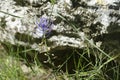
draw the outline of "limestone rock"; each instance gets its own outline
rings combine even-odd
[[[109,0],[109,2],[106,0],[96,0],[93,2],[94,0],[56,0],[55,4],[53,6],[49,1],[45,0],[21,0],[23,1],[15,0],[0,0],[0,42],[3,44],[9,43],[11,45],[16,46],[18,45],[22,47],[26,47],[33,50],[38,52],[39,53],[51,52],[51,50],[53,51],[57,49],[61,49],[63,47],[62,49],[66,48],[77,48],[81,49],[86,47],[86,43],[83,37],[83,36],[87,36],[89,39],[93,39],[96,40],[92,42],[103,41],[99,39],[99,36],[108,34],[114,34],[114,32],[120,33],[120,4],[119,6],[120,0]],[[38,35],[34,34],[35,27],[37,27],[36,22],[42,16],[50,18],[53,20],[54,25],[50,35],[46,38],[45,38],[47,45],[47,47],[43,40],[42,35],[43,34],[38,34],[42,36],[40,38],[36,37]],[[76,29],[80,32],[76,32],[75,30]],[[73,26],[74,27],[76,28],[74,30]],[[118,38],[117,41],[120,41]]]

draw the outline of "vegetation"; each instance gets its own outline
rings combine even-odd
[[[84,38],[88,47],[81,49],[82,50],[74,48],[70,49],[70,53],[65,56],[67,56],[63,63],[59,66],[55,66],[55,65],[50,56],[51,53],[47,52],[46,54],[48,58],[48,63],[52,66],[50,67],[46,67],[46,65],[42,64],[40,60],[39,62],[39,58],[37,52],[34,52],[34,57],[32,57],[32,61],[27,54],[28,53],[33,53],[33,50],[31,49],[26,49],[26,47],[25,47],[21,49],[20,45],[18,45],[15,47],[7,43],[4,43],[4,49],[3,47],[0,50],[0,80],[47,80],[45,79],[50,80],[119,80],[120,78],[119,70],[120,66],[119,65],[116,61],[116,59],[119,55],[114,56],[108,55],[111,53],[107,53],[103,50],[98,47],[85,36],[84,37]],[[71,27],[76,31],[77,35],[79,31],[77,30],[76,26],[71,23],[61,15],[57,14],[59,18],[60,18],[72,26]],[[42,43],[46,44],[47,47],[47,43],[45,37],[43,37]],[[4,12],[2,13],[4,13],[11,16],[18,17],[8,13]],[[54,6],[55,1],[56,0],[51,0],[51,1]],[[3,46],[3,45],[2,42],[0,46]],[[72,66],[72,70],[71,68]],[[7,51],[4,51],[5,50]]]

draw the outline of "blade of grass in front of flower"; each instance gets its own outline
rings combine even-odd
[[[22,18],[22,17],[11,14],[3,11],[0,11],[0,12],[14,17],[21,18]]]
[[[55,4],[56,0],[50,0],[53,6]]]

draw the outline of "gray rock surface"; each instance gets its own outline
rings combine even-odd
[[[0,10],[16,16],[18,16],[18,17],[15,17],[7,14],[1,13],[0,14],[1,19],[1,23],[4,23],[4,25],[1,25],[0,34],[0,41],[3,42],[9,42],[9,43],[14,45],[18,44],[20,45],[29,46],[41,52],[43,52],[41,51],[46,52],[46,50],[44,51],[44,49],[41,50],[39,47],[39,42],[37,45],[36,42],[33,40],[38,37],[36,36],[38,35],[34,34],[34,29],[37,25],[36,24],[36,20],[39,19],[35,17],[37,16],[35,15],[44,16],[50,15],[52,10],[50,2],[47,2],[41,6],[42,7],[36,9],[33,7],[31,8],[29,4],[29,6],[25,6],[17,5],[17,0],[15,1],[11,0],[7,1],[8,0],[4,1],[0,1],[1,3],[1,8]],[[55,34],[48,39],[48,41],[55,43],[57,44],[52,47],[57,46],[71,46],[76,47],[80,46],[83,42],[81,39],[73,37],[68,37],[64,35],[63,35],[64,33],[61,32],[65,31],[63,32],[68,31],[69,36],[71,32],[70,31],[71,27],[66,24],[66,26],[62,26],[65,24],[62,20],[61,22],[54,25],[53,29],[58,35],[58,36]],[[67,14],[64,16],[68,16],[69,15],[67,11],[63,9],[66,7],[68,7],[70,11],[70,6],[72,6],[70,0],[69,2],[65,2],[61,1],[59,5],[59,3],[54,5],[53,12],[53,14],[59,12],[61,13],[65,12]],[[33,41],[33,45],[32,43],[31,45],[29,39],[26,38],[30,36]],[[53,18],[51,19],[56,19],[56,16],[52,16]],[[24,37],[24,41],[23,39],[20,40],[20,36],[21,36],[22,39]],[[50,46],[45,46],[49,48],[52,46],[51,44]],[[42,34],[39,34],[40,37],[42,37]],[[84,47],[84,45],[83,45],[80,47]],[[38,40],[42,40],[40,39],[38,38]],[[54,12],[54,11],[58,11],[56,12]],[[61,33],[62,33],[62,35],[60,35]],[[45,45],[43,45],[44,48]],[[65,7],[63,6],[66,5]],[[46,13],[44,12],[47,11]],[[45,13],[40,13],[43,12]],[[69,3],[70,1],[70,5]],[[38,5],[37,3],[36,5]],[[19,16],[20,18],[18,18]],[[31,1],[30,2],[31,4]],[[60,38],[62,39],[59,39]],[[25,41],[26,40],[28,41]]]
[[[41,53],[62,49],[71,48],[77,48],[81,49],[86,47],[87,43],[85,41],[84,36],[86,36],[90,39],[96,40],[92,42],[96,42],[101,41],[104,43],[104,41],[100,39],[101,35],[105,35],[104,39],[106,40],[107,35],[108,37],[115,33],[119,34],[120,33],[120,0],[93,0],[56,0],[56,2],[53,6],[49,1],[45,0],[21,0],[23,1],[15,0],[0,0],[0,11],[4,11],[0,13],[0,40],[1,44],[8,43],[14,46],[19,45],[24,47],[28,47],[28,49],[32,48],[32,49]],[[35,28],[36,26],[37,28],[36,21],[41,17],[47,17],[52,19],[54,23],[51,34],[49,36],[46,40],[47,46],[42,41],[42,37],[43,33],[38,35],[34,34]],[[76,29],[80,32],[76,32],[71,25],[75,25]],[[115,40],[120,44],[120,38]],[[62,20],[59,15],[64,18]],[[118,36],[115,37],[119,37],[119,35]],[[5,14],[8,13],[10,14]]]

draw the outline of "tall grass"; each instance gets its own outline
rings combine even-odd
[[[9,49],[11,55],[8,55],[4,50],[0,49],[1,50],[0,53],[1,54],[0,57],[0,80],[26,80],[26,79],[20,65],[21,65],[20,60],[19,62],[18,58],[10,56],[12,55],[12,47],[10,51]]]

